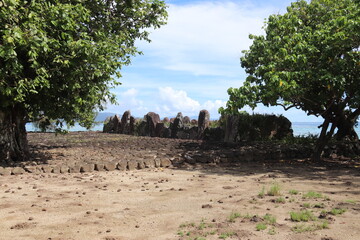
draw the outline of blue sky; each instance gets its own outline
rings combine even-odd
[[[201,0],[194,1],[186,0],[167,0],[169,17],[168,24],[159,29],[150,30],[151,43],[138,41],[137,46],[144,54],[133,58],[132,64],[123,68],[121,81],[122,85],[112,90],[117,96],[119,105],[108,105],[105,111],[121,114],[127,110],[131,110],[133,116],[140,117],[151,111],[158,113],[161,118],[174,116],[181,111],[183,115],[197,116],[201,109],[208,109],[213,120],[218,118],[217,108],[225,105],[228,98],[227,91],[229,87],[240,87],[246,77],[245,71],[240,66],[241,51],[248,48],[252,42],[247,38],[249,34],[263,34],[264,20],[271,14],[284,13],[291,0],[276,1],[272,0],[241,0],[223,1]],[[293,110],[286,112],[279,108],[260,106],[253,112],[282,114],[294,122],[311,121],[321,121],[321,119],[310,117],[298,110]],[[252,112],[250,108],[244,108],[248,111]]]

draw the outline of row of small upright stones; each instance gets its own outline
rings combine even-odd
[[[153,112],[150,112],[146,114],[141,122],[136,123],[135,118],[131,114],[130,110],[125,111],[121,118],[117,115],[110,117],[106,120],[104,125],[103,132],[108,133],[116,133],[133,135],[157,137],[174,138],[202,139],[204,131],[209,127],[210,123],[210,113],[206,110],[201,110],[199,113],[198,120],[192,120],[187,116],[183,117],[181,112],[178,113],[176,117],[171,119],[165,118],[161,121],[159,115]],[[179,134],[184,135],[184,134],[190,136],[178,136]],[[182,133],[185,128],[186,132]],[[168,124],[171,127],[167,127]],[[198,125],[195,128],[194,125]]]
[[[37,174],[46,173],[81,173],[97,171],[111,171],[118,170],[122,171],[149,168],[155,168],[164,167],[164,168],[172,166],[171,160],[167,158],[159,159],[158,158],[154,159],[149,158],[149,159],[129,161],[110,162],[102,163],[85,163],[71,166],[61,165],[39,165],[35,166],[15,167],[0,167],[0,176],[17,175],[28,173],[33,173]]]

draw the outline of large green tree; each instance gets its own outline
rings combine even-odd
[[[135,45],[136,39],[148,40],[149,33],[146,29],[157,28],[164,24],[167,16],[165,2],[156,0],[4,0],[0,0],[0,161],[19,160],[26,159],[28,155],[28,147],[26,138],[25,123],[29,120],[42,116],[46,116],[51,119],[59,119],[69,125],[74,124],[76,120],[88,128],[91,124],[95,111],[100,110],[106,101],[115,102],[114,95],[110,93],[110,88],[118,84],[115,78],[120,76],[121,67],[130,63],[130,57],[139,53]]]
[[[232,88],[228,89],[229,99],[226,109],[221,111],[236,112],[247,104],[254,109],[259,102],[267,106],[282,106],[286,110],[293,108],[301,109],[309,115],[321,116],[324,120],[321,133],[313,157],[315,159],[319,159],[324,146],[337,128],[336,136],[341,139],[347,136],[353,139],[359,139],[353,128],[360,113],[360,13],[359,1],[353,0],[313,0],[309,2],[302,0],[291,4],[284,15],[276,14],[269,17],[265,26],[265,35],[258,36],[250,35],[253,42],[249,50],[243,51],[244,55],[241,59],[241,65],[248,75],[243,85],[239,88]]]

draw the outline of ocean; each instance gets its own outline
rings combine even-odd
[[[322,124],[319,122],[293,122],[292,125],[294,136],[306,136],[310,134],[313,135],[320,134],[320,130],[322,130],[317,127]],[[69,131],[87,131],[86,129],[77,124],[75,126],[69,129]],[[29,132],[33,131],[37,131],[37,130],[33,125],[32,123],[28,123],[27,125],[26,123],[26,130]],[[103,127],[103,124],[99,124],[94,126],[90,131],[102,131]],[[355,129],[359,136],[360,136],[360,128],[358,127]]]

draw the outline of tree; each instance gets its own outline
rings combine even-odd
[[[226,109],[219,109],[224,112],[236,112],[247,104],[254,109],[258,103],[262,103],[266,106],[281,106],[286,110],[293,108],[301,109],[309,115],[321,116],[324,120],[319,138],[313,155],[313,159],[319,159],[324,146],[337,128],[337,136],[340,140],[347,136],[353,139],[358,139],[354,126],[360,113],[360,55],[359,51],[360,41],[360,8],[356,0],[313,0],[309,3],[302,0],[293,3],[287,9],[287,13],[272,15],[268,18],[265,28],[265,36],[259,36],[249,35],[253,42],[249,50],[243,51],[244,55],[241,59],[241,65],[248,75],[243,85],[239,88],[232,88],[228,89],[229,99]]]
[[[110,91],[111,87],[121,84],[114,79],[120,76],[120,71],[122,67],[129,64],[132,56],[140,53],[135,46],[135,40],[140,39],[149,41],[149,33],[146,29],[159,27],[165,23],[167,14],[165,2],[157,0],[40,0],[35,1],[17,0],[0,0],[0,161],[21,160],[26,159],[29,153],[26,136],[25,123],[29,120],[45,116],[50,119],[57,119],[60,125],[64,122],[68,125],[72,125],[77,121],[86,127],[90,127],[94,117],[94,112],[103,109],[103,104],[107,101],[115,102],[115,97]]]

